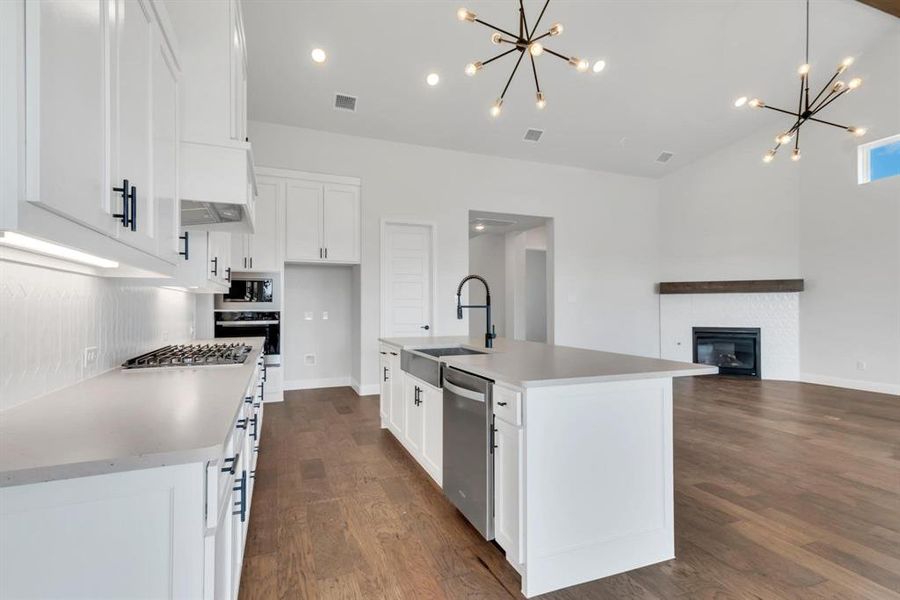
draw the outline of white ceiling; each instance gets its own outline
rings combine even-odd
[[[652,177],[665,174],[767,124],[776,129],[783,120],[771,111],[735,110],[731,102],[740,95],[759,96],[771,104],[789,107],[796,99],[796,67],[803,62],[803,0],[669,0],[551,1],[541,27],[560,21],[566,30],[546,45],[565,54],[608,61],[605,72],[580,74],[561,60],[545,53],[537,59],[539,78],[548,103],[543,112],[535,109],[532,73],[524,60],[507,94],[502,115],[494,120],[487,111],[500,92],[516,60],[514,53],[489,65],[474,78],[464,76],[464,64],[496,55],[487,27],[456,21],[456,9],[465,4],[483,19],[507,30],[516,27],[516,1],[318,1],[244,0],[244,13],[249,59],[249,115],[251,119],[444,148]],[[858,58],[850,73],[866,78],[865,50],[900,20],[851,0],[813,0],[811,15],[812,86],[825,84],[839,60],[852,54]],[[332,108],[336,91],[359,97],[356,114]],[[545,130],[538,144],[521,141],[527,127]],[[322,46],[329,55],[323,66],[310,61],[310,50]],[[544,2],[525,0],[530,24]],[[653,162],[662,150],[676,155],[666,166]],[[442,82],[433,88],[424,83],[426,74],[438,72]]]

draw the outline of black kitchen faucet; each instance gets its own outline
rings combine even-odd
[[[463,278],[458,286],[457,293],[457,319],[463,319],[463,308],[484,308],[486,311],[486,321],[485,348],[492,348],[493,344],[493,339],[496,338],[495,328],[491,325],[491,302],[489,286],[487,282],[482,276],[471,274]],[[461,296],[463,285],[468,281],[473,279],[478,280],[485,286],[486,297],[485,295],[485,304],[481,305],[461,305]]]

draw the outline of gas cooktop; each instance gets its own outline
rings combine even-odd
[[[183,367],[229,365],[239,365],[245,362],[251,350],[251,346],[235,342],[230,343],[182,344],[167,346],[128,360],[121,366],[126,369],[154,368],[165,367]]]

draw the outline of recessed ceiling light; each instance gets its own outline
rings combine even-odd
[[[311,57],[313,61],[320,64],[325,62],[327,58],[326,52],[320,48],[314,48],[311,53]]]
[[[431,73],[426,76],[426,81],[429,86],[435,86],[439,83],[440,79],[439,75],[436,73]]]
[[[482,231],[485,229],[485,225],[481,223],[479,223],[475,225],[474,228],[476,231]]]
[[[594,63],[592,71],[593,70],[594,73],[598,73],[604,70],[606,66],[606,64],[605,60],[599,60]]]

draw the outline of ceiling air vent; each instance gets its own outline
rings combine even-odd
[[[356,109],[357,97],[339,93],[336,93],[335,97],[334,106],[335,109],[355,112]]]
[[[543,134],[543,130],[533,129],[528,129],[523,137],[524,141],[533,142],[538,142]]]
[[[659,163],[666,163],[672,159],[674,155],[674,153],[667,151],[662,151],[659,155],[655,160]]]

